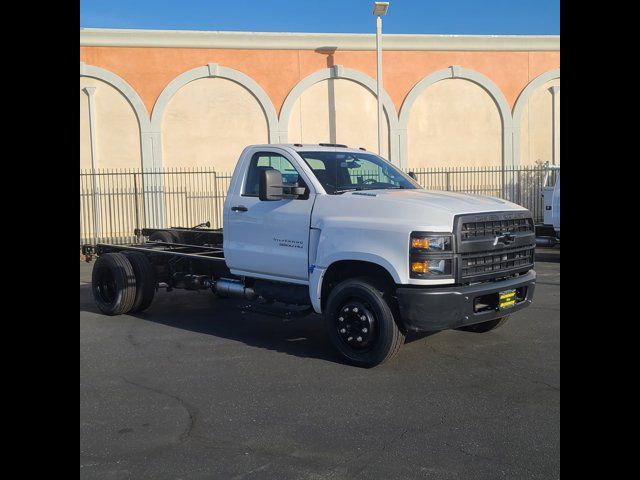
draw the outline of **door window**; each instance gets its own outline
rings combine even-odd
[[[247,179],[244,190],[243,196],[258,196],[260,176],[262,170],[277,169],[282,175],[283,183],[295,186],[302,186],[306,187],[306,185],[295,168],[287,158],[279,154],[271,152],[259,152],[254,154],[251,159],[247,174]]]

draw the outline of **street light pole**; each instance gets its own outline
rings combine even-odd
[[[382,18],[387,12],[389,6],[389,2],[374,2],[373,14],[376,16],[376,42],[377,64],[376,92],[377,98],[377,102],[378,150],[378,154],[382,156],[383,126],[383,109],[381,96],[383,79],[382,76],[382,44],[381,40],[382,30]]]

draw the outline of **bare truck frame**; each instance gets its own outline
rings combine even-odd
[[[91,262],[95,256],[117,260],[117,256],[107,256],[107,254],[119,254],[125,256],[129,262],[120,262],[116,269],[96,263],[92,280],[94,299],[102,312],[110,315],[142,311],[150,305],[158,288],[196,290],[211,290],[221,297],[238,297],[250,300],[260,297],[263,302],[272,303],[276,301],[283,305],[258,309],[263,313],[287,314],[306,312],[311,310],[307,289],[301,286],[287,285],[256,279],[244,281],[231,273],[225,262],[222,229],[210,229],[209,222],[191,228],[177,227],[162,229],[151,228],[137,229],[133,233],[140,239],[148,237],[147,241],[134,244],[113,244],[99,243],[95,245],[85,244],[80,247],[86,262]],[[114,298],[128,289],[131,293],[129,301]],[[301,311],[298,306],[308,307]],[[127,271],[130,264],[132,271]],[[118,270],[122,274],[119,279]]]

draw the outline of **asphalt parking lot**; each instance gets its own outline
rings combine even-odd
[[[487,479],[559,479],[559,330],[560,274],[559,249],[543,249],[537,255],[538,284],[533,305],[515,315],[504,327],[485,334],[451,331],[411,338],[394,360],[370,370],[343,365],[329,343],[318,315],[293,320],[242,312],[238,301],[217,299],[208,292],[159,291],[151,307],[141,314],[106,317],[94,307],[90,290],[91,264],[80,263],[80,468],[82,479],[212,479],[315,479],[372,478]]]

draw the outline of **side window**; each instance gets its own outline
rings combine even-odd
[[[298,173],[288,159],[281,155],[271,152],[257,152],[251,159],[247,174],[247,181],[246,181],[243,196],[258,196],[260,174],[262,170],[275,169],[281,172],[284,184],[298,184],[298,186],[306,186],[304,182],[300,177]]]

